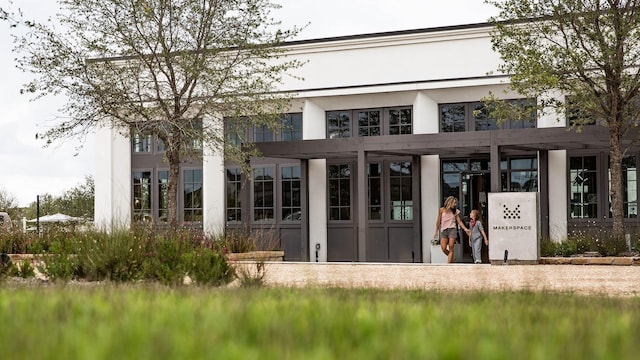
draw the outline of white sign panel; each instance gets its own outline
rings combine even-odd
[[[508,258],[509,262],[530,263],[538,263],[540,257],[538,229],[538,192],[512,192],[510,193],[489,193],[488,203],[489,213],[488,225],[489,249],[489,258],[492,263],[504,261],[506,249],[508,252]]]

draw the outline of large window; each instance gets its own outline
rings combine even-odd
[[[537,183],[538,171],[537,157],[528,157],[526,158],[515,158],[503,159],[501,162],[501,184],[503,192],[535,192],[539,189]]]
[[[351,220],[351,165],[328,165],[329,197],[329,220],[334,221],[346,221]]]
[[[381,118],[379,110],[367,110],[365,111],[357,111],[358,127],[358,137],[373,136],[381,136]]]
[[[226,213],[227,221],[232,222],[238,222],[242,220],[241,213],[242,213],[241,208],[242,203],[241,200],[241,193],[242,185],[241,170],[238,168],[228,168],[226,171]]]
[[[282,202],[281,206],[282,212],[282,220],[287,221],[301,221],[301,173],[300,166],[285,166],[281,168],[281,174]]]
[[[151,171],[135,171],[132,173],[133,185],[133,221],[151,221]]]
[[[622,177],[624,218],[637,218],[638,214],[637,177],[637,173],[636,156],[628,156],[622,159]],[[611,198],[609,195],[609,217],[612,218],[613,216],[611,205]],[[611,174],[610,170],[608,174],[609,180],[609,188],[611,188]]]
[[[411,134],[413,133],[412,126],[412,110],[407,108],[408,109],[390,109],[388,113],[389,115],[389,135],[396,135]]]
[[[266,125],[257,125],[253,127],[253,136],[254,142],[269,142],[274,141],[274,132]]]
[[[535,128],[537,115],[535,109],[535,99],[516,99],[507,101],[508,106],[520,109],[521,118],[516,118],[516,115],[512,118],[507,119],[500,124],[494,119],[489,116],[489,111],[482,102],[443,104],[439,105],[440,127],[440,132],[484,131],[488,130],[507,129]]]
[[[145,134],[135,131],[134,131],[132,135],[132,151],[135,153],[150,153],[152,149],[152,134]]]
[[[390,220],[413,220],[412,183],[412,169],[411,162],[400,162],[398,163],[390,163],[389,169],[390,169],[389,181],[390,185]]]
[[[395,108],[385,108],[354,110],[334,111],[326,112],[327,120],[327,138],[331,139],[338,138],[347,138],[353,136],[363,137],[370,136],[393,135],[412,134],[412,109],[409,107],[397,107]]]
[[[273,221],[275,218],[274,184],[275,178],[275,171],[273,167],[262,167],[253,169],[253,193],[254,221]]]
[[[570,166],[570,181],[571,201],[570,218],[597,218],[598,214],[597,173],[597,163],[596,156],[577,156],[569,158]]]
[[[331,139],[340,138],[346,138],[351,137],[351,111],[332,111],[327,113],[327,138]]]
[[[292,113],[283,115],[282,121],[281,132],[281,141],[291,141],[302,140],[302,113]]]
[[[202,169],[194,169],[192,170],[184,170],[183,172],[184,216],[184,222],[200,222],[203,220],[202,175]]]

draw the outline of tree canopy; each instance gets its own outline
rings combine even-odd
[[[638,141],[637,127],[640,116],[638,97],[640,88],[640,0],[486,0],[500,10],[500,14],[492,19],[496,26],[492,41],[493,47],[501,56],[504,62],[498,69],[509,76],[511,90],[528,97],[537,98],[540,112],[553,111],[561,117],[569,114],[570,126],[577,128],[591,124],[605,125],[601,130],[609,132],[611,181],[610,190],[614,233],[619,236],[624,235],[621,162],[626,151]]]
[[[271,12],[279,6],[266,0],[59,0],[61,11],[54,22],[34,25],[26,35],[18,38],[16,50],[25,56],[18,59],[19,67],[35,74],[37,78],[24,86],[23,91],[35,94],[36,98],[52,94],[62,94],[67,100],[56,125],[42,135],[48,142],[86,136],[97,128],[106,127],[119,129],[123,135],[152,134],[162,141],[169,166],[168,200],[169,221],[174,223],[179,220],[176,208],[180,163],[202,155],[201,143],[241,165],[255,152],[238,142],[226,142],[223,119],[234,124],[225,130],[241,137],[249,126],[277,127],[279,115],[289,110],[289,96],[276,91],[277,87],[290,72],[301,64],[285,57],[281,43],[297,34],[298,29],[279,30],[279,23],[271,17]]]

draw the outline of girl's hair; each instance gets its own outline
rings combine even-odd
[[[481,214],[479,210],[473,209],[470,214],[470,216],[476,220],[481,220]]]
[[[444,203],[444,208],[453,212],[455,211],[453,205],[454,202],[457,201],[456,197],[452,196],[448,196],[450,197],[447,197]]]

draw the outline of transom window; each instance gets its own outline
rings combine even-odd
[[[359,137],[372,136],[412,134],[412,109],[409,107],[401,107],[399,108],[385,108],[337,111],[329,111],[326,113],[327,123],[327,138],[330,139],[351,137],[354,134]]]
[[[481,102],[442,104],[439,106],[440,128],[441,133],[442,132],[486,131],[485,130],[511,129],[532,128],[536,128],[536,113],[531,107],[535,105],[535,99],[517,99],[513,100],[508,100],[510,106],[523,107],[529,107],[531,110],[531,116],[525,119],[508,119],[499,125],[496,120],[489,117],[489,112],[485,105]]]

